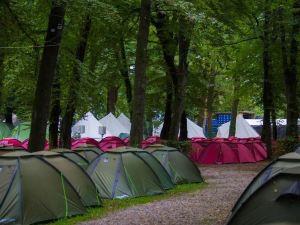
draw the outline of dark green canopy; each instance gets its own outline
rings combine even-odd
[[[41,151],[33,153],[33,154],[41,157],[49,163],[60,171],[61,171],[64,176],[69,180],[78,193],[84,205],[89,207],[92,206],[101,206],[101,201],[95,185],[87,173],[78,165],[73,161],[69,159],[63,155],[55,152],[45,151]]]
[[[49,163],[41,158],[31,155],[27,155],[30,153],[22,152],[24,153],[13,152],[0,157],[0,179],[1,183],[0,194],[0,224],[26,225],[65,217],[77,215],[85,213],[85,209],[77,192],[64,175]]]
[[[131,150],[127,149],[118,149],[110,152],[106,152],[102,154],[92,162],[87,171],[95,183],[100,193],[101,197],[106,198],[122,198],[135,197],[159,194],[163,193],[163,188],[158,177],[150,166],[140,157]]]
[[[228,225],[234,225],[238,224],[249,225],[272,225],[276,224],[287,225],[292,225],[299,224],[300,218],[300,154],[296,153],[290,153],[280,157],[269,165],[260,173],[256,176],[241,196],[232,210],[232,213]]]
[[[178,150],[174,148],[158,144],[157,144],[149,146],[144,150],[146,150],[152,153],[152,155],[156,157],[168,172],[174,184],[186,183],[190,183],[203,182],[203,178],[201,176],[200,171],[195,164],[191,161],[182,153]]]

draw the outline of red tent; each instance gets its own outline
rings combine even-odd
[[[120,147],[126,146],[125,142],[121,139],[115,136],[108,136],[110,137],[103,138],[99,143],[99,148],[104,151]]]
[[[149,146],[150,145],[156,144],[160,142],[160,137],[158,136],[150,136],[148,137],[142,141],[142,147],[143,149]]]
[[[99,144],[95,139],[91,138],[82,138],[78,139],[74,139],[76,140],[72,141],[72,145],[71,148],[74,149],[80,147],[86,147],[91,146],[99,148]]]
[[[265,147],[263,143],[258,139],[249,139],[227,138],[229,139],[221,138],[218,138],[210,140],[196,140],[192,141],[192,147],[193,149],[190,155],[190,157],[194,162],[202,164],[214,164],[237,163],[251,163],[263,160],[267,158],[267,152]]]
[[[0,141],[0,147],[7,148],[13,148],[24,149],[23,145],[22,147],[22,142],[14,138],[5,138],[1,140]]]

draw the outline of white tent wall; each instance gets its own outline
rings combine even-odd
[[[199,126],[195,123],[189,119],[187,117],[187,126],[188,134],[188,138],[198,137],[202,137],[205,138],[205,136],[202,127]],[[159,127],[153,130],[153,135],[157,135],[159,136],[161,132],[163,125],[163,123],[159,125]]]
[[[239,114],[236,119],[236,128],[235,137],[239,138],[243,138],[260,137],[260,136],[250,125],[243,117],[241,114]],[[230,122],[227,122],[219,127],[218,130],[217,137],[222,138],[228,138],[229,134],[230,124]]]
[[[84,132],[80,133],[81,138],[87,138],[85,137],[93,138],[97,140],[103,139],[100,133],[99,132],[99,127],[104,126],[104,125],[99,122],[94,116],[91,112],[87,112],[84,117],[75,124],[72,128],[72,136],[77,132],[80,130],[83,131],[84,129]],[[105,135],[110,136],[111,136],[110,132]]]
[[[129,118],[128,117],[127,118],[125,114],[121,113],[118,118],[117,118],[120,123],[127,129],[130,131],[131,127],[131,123]]]
[[[115,116],[111,113],[110,113],[98,121],[106,127],[106,132],[110,134],[111,137],[111,135],[115,136],[119,136],[121,133],[125,133],[129,134],[130,132],[130,130],[124,127]],[[106,134],[105,136],[110,136]]]

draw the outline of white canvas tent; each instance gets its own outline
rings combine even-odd
[[[202,127],[199,126],[195,123],[189,119],[187,117],[187,126],[188,134],[188,138],[198,137],[202,137],[205,138]],[[163,122],[158,128],[154,129],[153,135],[157,135],[159,136],[163,126]]]
[[[111,113],[108,114],[108,115],[99,120],[99,122],[105,126],[106,128],[107,133],[108,133],[114,136],[118,136],[122,133],[126,133],[129,134],[130,132],[130,130],[124,127],[115,116]],[[105,135],[107,136],[109,135]]]
[[[99,122],[94,116],[91,112],[87,112],[84,117],[75,124],[72,128],[72,136],[75,136],[79,134],[81,138],[87,138],[85,137],[93,138],[97,140],[103,139],[102,138],[102,136],[99,131],[100,127],[101,127],[105,126]],[[106,133],[106,136],[110,136],[112,134]]]
[[[239,114],[236,119],[236,128],[235,137],[240,138],[245,138],[258,137],[260,136],[250,125],[243,117],[241,114]],[[228,138],[229,134],[230,124],[230,122],[227,122],[220,126],[218,129],[217,137],[222,138]]]
[[[131,127],[131,123],[129,118],[125,115],[122,113],[121,113],[118,118],[117,118],[120,123],[128,130],[130,131]]]

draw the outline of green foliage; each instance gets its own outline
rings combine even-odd
[[[293,139],[295,138],[288,137],[283,139],[278,140],[276,148],[276,152],[275,153],[277,156],[292,152],[294,152],[299,146],[299,140]]]
[[[192,149],[191,142],[189,141],[166,141],[166,143],[163,143],[168,146],[173,147],[179,150],[183,153],[187,155],[189,154]]]

